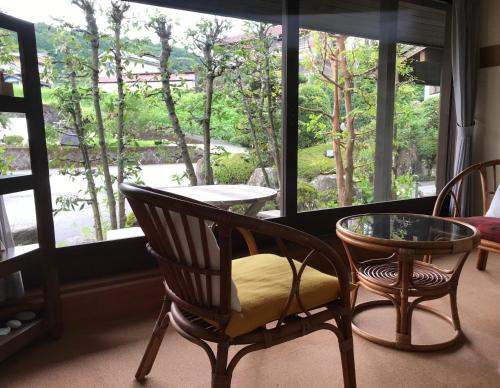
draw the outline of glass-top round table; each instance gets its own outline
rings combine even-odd
[[[360,328],[353,322],[353,331],[365,338],[379,344],[405,350],[437,350],[452,345],[460,339],[462,334],[460,326],[456,301],[456,293],[461,270],[470,251],[479,244],[480,238],[479,232],[473,227],[462,222],[450,219],[424,215],[399,213],[375,213],[349,216],[338,221],[336,227],[338,237],[342,240],[348,256],[352,273],[353,281],[357,286],[353,292],[353,315],[365,310],[390,304],[396,308],[396,331],[394,341],[379,337]],[[452,325],[454,332],[453,339],[438,343],[426,344],[413,344],[411,334],[411,322],[414,309],[424,310],[441,318]],[[447,295],[450,297],[452,317],[419,303],[425,300],[437,299]],[[449,270],[441,268],[432,262],[432,256],[457,255],[455,267]],[[382,300],[372,300],[356,305],[357,290],[359,286],[373,293],[387,298]],[[366,259],[363,254],[363,250],[383,253],[382,258]]]
[[[418,248],[423,247],[422,243],[441,243],[441,248],[452,243],[458,243],[460,240],[469,241],[478,233],[474,228],[461,222],[449,219],[417,214],[393,213],[374,213],[372,214],[363,214],[346,217],[339,221],[337,228],[348,234],[355,235],[373,242],[386,243],[390,242],[390,245],[412,246]]]

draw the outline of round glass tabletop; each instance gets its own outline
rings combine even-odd
[[[413,214],[383,213],[375,213],[373,214],[365,214],[350,216],[343,219],[339,222],[339,226],[349,232],[363,236],[391,240],[420,242],[439,241],[453,241],[474,236],[474,229],[464,225],[448,220],[423,215]]]

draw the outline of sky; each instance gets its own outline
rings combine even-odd
[[[50,24],[56,23],[53,18],[60,19],[71,24],[83,26],[85,22],[83,12],[77,7],[71,4],[71,0],[0,0],[0,11],[18,18],[35,23],[38,22],[44,22]],[[180,40],[187,29],[194,28],[195,25],[203,16],[208,17],[210,16],[197,13],[151,6],[134,3],[130,3],[131,7],[127,13],[129,17],[133,17],[140,20],[148,20],[148,15],[152,15],[158,11],[164,12],[175,22],[173,30],[174,39]],[[131,37],[147,37],[156,42],[158,40],[154,34],[144,28],[137,32],[132,34],[127,34]],[[242,26],[242,21],[237,19],[230,19],[233,27],[229,35],[234,34],[240,34]],[[109,6],[110,0],[95,0],[96,8],[101,11]],[[98,26],[106,25],[106,17],[98,10]]]

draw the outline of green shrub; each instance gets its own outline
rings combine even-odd
[[[302,181],[297,181],[297,207],[298,211],[304,211],[313,210],[318,208],[318,198],[319,200],[318,192],[316,188],[310,184]]]
[[[135,215],[133,212],[126,214],[125,226],[128,227],[134,227],[139,226]]]
[[[224,155],[214,156],[213,171],[215,181],[219,184],[243,184],[247,182],[256,167],[256,164],[254,159],[248,155],[244,154],[222,154]]]
[[[320,144],[315,146],[298,150],[298,177],[308,181],[321,174],[334,174],[335,166],[334,158],[329,158],[325,157],[325,151],[333,149],[331,144]]]
[[[22,136],[18,135],[4,135],[3,140],[3,141],[6,145],[13,146],[20,146],[23,144],[24,140],[24,139]]]

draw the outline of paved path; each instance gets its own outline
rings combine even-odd
[[[56,240],[59,245],[69,245],[92,239],[93,235],[93,220],[91,208],[88,206],[80,211],[61,212],[54,217]],[[4,197],[10,224],[14,230],[35,225],[35,211],[32,191],[27,191],[6,195]],[[167,187],[178,186],[177,181],[172,177],[176,174],[180,176],[185,172],[184,164],[163,164],[161,165],[142,165],[141,178],[146,185],[160,187]],[[78,177],[72,180],[67,176],[59,175],[57,169],[50,169],[50,181],[52,194],[53,208],[57,208],[56,198],[63,195],[74,195],[86,190],[86,184],[83,177]],[[100,209],[107,220],[108,214],[104,192],[100,196]],[[116,167],[111,167],[111,174],[116,175]],[[187,185],[189,181],[184,178],[180,183]]]

